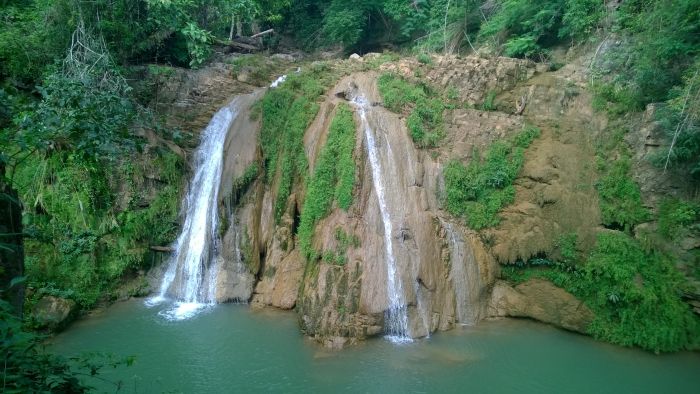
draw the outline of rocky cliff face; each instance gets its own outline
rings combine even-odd
[[[381,174],[393,231],[391,235],[403,294],[408,310],[409,332],[412,337],[428,336],[433,331],[450,329],[457,324],[474,324],[486,316],[490,290],[498,274],[498,266],[481,237],[441,210],[439,192],[442,187],[442,166],[450,158],[468,158],[473,147],[482,147],[520,127],[523,122],[518,117],[474,110],[457,110],[447,115],[451,122],[448,138],[456,143],[446,143],[444,151],[430,152],[416,148],[401,117],[383,108],[376,84],[377,74],[370,71],[345,77],[328,93],[316,119],[309,128],[304,139],[310,170],[313,171],[317,155],[327,139],[328,127],[341,100],[363,95],[372,105],[367,114],[367,122],[375,134],[382,169]],[[355,148],[356,178],[354,204],[346,211],[335,209],[315,227],[314,241],[316,250],[336,250],[339,246],[338,231],[357,239],[358,243],[347,248],[345,265],[321,262],[310,272],[295,243],[295,225],[304,197],[304,188],[297,184],[287,200],[287,207],[279,223],[275,224],[272,213],[275,189],[258,181],[247,189],[233,210],[230,225],[224,236],[224,260],[243,260],[250,274],[244,279],[236,268],[223,271],[222,289],[238,289],[244,291],[234,297],[220,298],[244,300],[252,276],[257,281],[250,297],[253,307],[270,306],[287,309],[295,307],[299,310],[302,330],[332,346],[383,332],[385,312],[388,307],[386,255],[384,228],[361,121],[356,113],[357,135]],[[470,78],[484,86],[482,90],[507,88],[534,73],[534,67],[527,62],[512,61],[509,66],[493,61],[486,67],[472,70]],[[255,137],[257,129],[251,124],[231,131],[239,143],[228,147],[227,161],[238,160],[223,179],[236,179],[257,159],[245,141]],[[499,71],[495,78],[486,78],[496,67]],[[230,184],[223,184],[222,191],[230,190]],[[454,65],[446,61],[446,68]],[[248,244],[241,248],[241,240]]]
[[[541,254],[557,255],[555,240],[561,233],[578,232],[584,246],[592,244],[599,221],[589,140],[605,123],[590,123],[590,101],[576,72],[565,68],[553,74],[530,62],[511,59],[470,57],[465,59],[441,58],[432,67],[405,60],[384,65],[380,69],[414,76],[418,70],[435,85],[454,88],[467,104],[479,104],[489,95],[496,95],[497,111],[460,108],[446,111],[446,136],[439,148],[426,150],[416,148],[401,116],[384,109],[376,84],[377,72],[355,73],[345,77],[329,90],[303,140],[311,173],[329,133],[329,126],[340,103],[362,94],[370,104],[365,118],[375,138],[390,221],[391,237],[403,298],[407,305],[409,336],[420,337],[461,324],[474,324],[487,316],[510,316],[529,317],[583,332],[592,315],[568,293],[535,282],[514,289],[497,280],[500,263],[507,263]],[[246,113],[232,126],[226,146],[226,159],[221,192],[222,238],[219,279],[216,295],[217,301],[250,301],[253,307],[297,308],[303,332],[333,347],[384,332],[388,302],[385,230],[362,122],[356,109],[355,183],[353,204],[347,211],[336,208],[316,225],[313,240],[316,251],[346,249],[344,265],[322,261],[309,265],[298,248],[296,229],[305,197],[304,184],[294,184],[280,221],[274,221],[275,181],[264,183],[260,176],[246,179],[247,173],[262,159],[258,144],[259,123],[247,114],[264,92],[255,91],[240,98],[240,109]],[[450,160],[471,161],[472,151],[518,132],[525,123],[537,123],[543,134],[526,153],[524,169],[516,182],[516,202],[504,211],[501,226],[479,233],[468,229],[462,221],[441,210],[443,164]],[[357,240],[350,245],[340,245],[339,232]],[[516,108],[518,100],[526,102],[525,110]],[[577,316],[568,316],[568,310],[576,310]]]

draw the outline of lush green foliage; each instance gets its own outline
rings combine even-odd
[[[589,258],[585,268],[592,289],[582,293],[598,313],[596,320],[590,328],[592,334],[602,339],[628,346],[633,345],[656,351],[673,351],[697,345],[700,332],[700,324],[687,305],[680,298],[679,289],[683,284],[683,279],[668,258],[657,253],[645,254],[635,240],[621,234],[607,234],[599,236],[596,248]]]
[[[660,233],[665,237],[672,240],[677,240],[682,237],[689,234],[690,231],[694,229],[696,230],[700,229],[700,204],[676,199],[665,199],[660,205],[658,215],[658,228]]]
[[[60,153],[44,157],[34,154],[19,165],[15,174],[15,180],[23,201],[27,201],[26,230],[31,236],[25,243],[27,273],[30,278],[30,284],[37,289],[54,288],[64,291],[84,307],[89,307],[115,285],[115,281],[127,272],[148,266],[148,246],[153,245],[165,245],[173,241],[176,235],[181,173],[183,169],[181,159],[172,153],[162,152],[152,158],[154,163],[118,163],[98,162]],[[160,171],[160,180],[165,183],[152,200],[145,202],[142,195],[147,172]]]
[[[515,195],[515,190],[512,184],[522,167],[524,158],[524,151],[540,133],[539,129],[528,125],[510,141],[498,141],[492,144],[486,151],[483,160],[477,153],[467,166],[457,161],[450,161],[444,171],[446,193],[444,203],[447,210],[454,215],[464,217],[471,228],[478,229],[493,226],[499,223],[498,213],[502,207],[513,202]]]
[[[599,178],[595,185],[598,192],[603,224],[607,227],[631,232],[634,227],[650,218],[648,210],[644,207],[639,187],[630,175],[631,164],[629,149],[624,139],[628,131],[626,127],[617,127],[611,126],[604,133],[597,143],[596,166],[599,174]]]
[[[342,0],[305,0],[293,2],[288,14],[286,28],[296,36],[299,41],[315,46],[338,44],[351,48],[366,48],[381,40],[404,40],[421,28],[420,23],[424,20],[425,12],[429,6],[428,1],[422,0],[415,1],[411,4],[400,0],[354,0],[350,1]]]
[[[0,300],[0,354],[2,354],[4,367],[2,375],[3,387],[3,392],[12,393],[41,392],[61,392],[80,393],[87,392],[88,388],[82,385],[76,376],[72,373],[66,360],[46,353],[41,350],[42,338],[36,334],[24,331],[20,320],[9,311],[10,307],[4,300]]]
[[[597,162],[598,170],[602,174],[596,185],[600,200],[600,205],[603,223],[609,227],[620,228],[630,232],[635,225],[643,222],[649,218],[648,210],[643,206],[639,187],[630,176],[630,159],[624,156],[616,160],[607,163],[602,157],[598,157]]]
[[[700,52],[700,0],[671,1],[632,0],[623,2],[614,15],[613,29],[624,39],[618,47],[605,53],[595,69],[598,75],[593,86],[597,94],[597,106],[617,115],[642,110],[648,103],[667,102],[655,113],[668,133],[667,148],[655,161],[663,167],[678,166],[698,179],[700,150],[700,135],[697,124],[700,111],[698,92],[700,85],[698,56]]]
[[[443,113],[445,106],[444,100],[436,92],[426,85],[413,83],[396,75],[387,73],[380,76],[378,80],[378,87],[384,101],[385,107],[394,112],[401,113],[408,115],[407,126],[414,142],[423,148],[435,147],[444,136]]]
[[[334,200],[339,208],[347,210],[352,203],[355,180],[355,165],[353,155],[355,144],[355,125],[352,112],[347,104],[339,104],[336,114],[330,126],[326,143],[320,152],[314,173],[307,185],[307,189],[298,232],[300,245],[302,253],[308,260],[315,260],[318,253],[313,248],[313,237],[316,224],[330,213]]]
[[[253,183],[258,177],[260,173],[260,167],[257,163],[253,163],[245,169],[243,174],[238,177],[233,181],[231,189],[231,193],[229,199],[229,205],[234,208],[238,203],[241,198],[246,192]]]
[[[277,187],[277,198],[274,209],[276,221],[281,218],[286,205],[286,201],[290,194],[295,180],[303,179],[306,175],[308,165],[303,145],[303,135],[317,113],[319,108],[317,101],[334,78],[334,74],[322,63],[309,70],[298,74],[290,75],[286,81],[278,88],[270,89],[264,97],[261,104],[262,126],[260,139],[264,160],[265,171],[267,182]]]
[[[666,131],[669,145],[655,161],[660,166],[665,168],[673,166],[682,168],[689,172],[695,182],[700,181],[700,60],[696,60],[693,66],[686,71],[682,84],[672,89],[670,93],[670,98],[665,105],[661,107],[657,113],[657,117]]]
[[[29,284],[41,293],[44,288],[71,296],[83,307],[89,307],[118,283],[117,279],[126,273],[145,267],[148,246],[168,244],[175,236],[182,164],[177,155],[150,147],[150,153],[143,152],[145,141],[131,133],[135,124],[161,131],[159,126],[150,120],[129,95],[130,90],[101,45],[92,48],[72,47],[62,66],[51,71],[37,88],[41,98],[23,97],[15,101],[12,110],[13,119],[0,136],[0,148],[11,172],[7,175],[25,203],[27,271],[30,277]],[[143,198],[148,176],[156,176],[161,183],[160,187],[152,187],[154,195],[147,199]],[[88,42],[99,43],[83,32],[75,35]],[[142,156],[145,161],[133,161],[134,156]]]
[[[29,106],[17,114],[15,120],[17,132],[12,136],[18,148],[27,151],[36,150],[49,153],[56,151],[70,151],[72,156],[90,160],[97,160],[114,157],[119,154],[135,151],[135,140],[129,136],[129,127],[135,116],[134,104],[118,90],[106,89],[98,85],[84,82],[58,74],[51,74],[38,89],[43,98],[35,105]]]
[[[609,70],[617,75],[611,82],[618,90],[625,91],[629,98],[629,109],[642,109],[645,104],[668,99],[671,88],[680,83],[683,73],[694,60],[700,50],[700,2],[693,0],[674,1],[670,0],[654,1],[644,0],[624,1],[617,14],[616,27],[626,36],[630,44],[623,50],[610,55],[614,63]]]
[[[526,264],[504,267],[502,274],[512,280],[519,282],[535,277],[546,279],[567,290],[583,300],[595,312],[596,318],[588,329],[591,334],[600,339],[625,346],[638,346],[651,351],[663,352],[697,348],[700,344],[700,320],[682,300],[679,291],[684,285],[684,280],[668,257],[657,252],[645,252],[639,243],[628,235],[618,232],[603,232],[598,235],[596,246],[583,264],[576,266],[544,260],[545,264]]]
[[[557,240],[556,244],[561,258],[561,262],[567,265],[573,265],[578,261],[579,257],[577,248],[578,244],[578,235],[575,233],[566,233],[560,235]]]
[[[582,39],[594,29],[602,15],[605,7],[603,2],[592,0],[547,0],[543,1],[517,0],[503,0],[494,15],[482,25],[479,34],[482,39],[493,39],[497,43],[502,43],[506,56],[536,58],[546,54],[545,48],[555,43],[561,38]]]

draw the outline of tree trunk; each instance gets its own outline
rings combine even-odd
[[[17,192],[4,180],[5,164],[0,162],[0,286],[3,296],[13,307],[17,315],[21,318],[24,298],[24,283],[18,283],[10,287],[13,279],[22,277],[24,273],[24,257],[21,215],[22,211]]]

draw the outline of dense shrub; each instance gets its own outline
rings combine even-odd
[[[676,240],[688,234],[693,229],[700,230],[700,204],[671,198],[662,201],[659,207],[658,218],[658,228],[660,233],[665,237],[672,240]]]
[[[511,280],[521,282],[534,277],[546,279],[579,297],[592,309],[596,317],[587,331],[599,339],[626,346],[637,346],[655,352],[665,352],[697,348],[700,344],[700,320],[681,298],[680,290],[684,287],[684,279],[667,256],[655,251],[645,252],[638,241],[623,233],[617,232],[602,232],[598,236],[595,248],[583,263],[575,268],[568,264],[555,263],[543,264],[522,264],[504,267],[503,275]]]
[[[457,161],[450,161],[444,170],[445,186],[445,194],[444,198],[445,208],[454,215],[464,217],[471,228],[480,229],[497,225],[500,221],[498,214],[502,207],[512,203],[515,197],[515,190],[513,182],[522,168],[524,151],[541,132],[537,127],[527,126],[510,141],[498,141],[489,146],[482,159],[477,153],[467,166]]]
[[[600,205],[603,223],[608,227],[619,228],[629,231],[636,225],[649,219],[649,214],[642,202],[640,189],[629,173],[631,164],[629,158],[623,156],[617,160],[607,162],[599,157],[597,161],[599,170],[602,174],[596,185],[600,200]]]

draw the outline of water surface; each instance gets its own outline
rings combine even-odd
[[[105,372],[102,377],[125,382],[123,392],[151,393],[168,392],[199,393],[265,392],[284,393],[336,392],[363,393],[697,393],[700,386],[700,353],[689,353],[657,356],[637,350],[617,347],[530,321],[514,320],[493,321],[434,335],[428,339],[400,345],[378,338],[340,352],[329,352],[300,335],[295,313],[271,311],[254,312],[244,305],[223,305],[212,308],[189,320],[169,321],[158,315],[158,308],[148,308],[139,301],[117,303],[98,315],[79,321],[68,331],[56,337],[52,346],[59,353],[71,355],[86,351],[104,351],[126,356],[136,356],[135,365]],[[114,391],[114,386],[105,386],[105,390]]]

